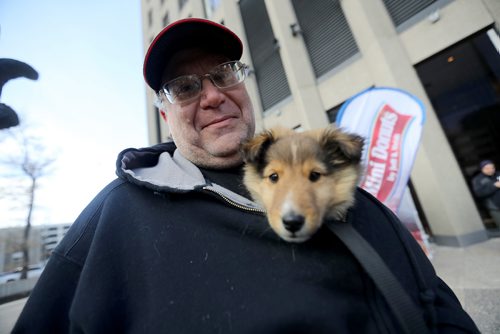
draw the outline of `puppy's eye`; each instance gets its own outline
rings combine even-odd
[[[279,179],[279,177],[277,173],[272,173],[274,174],[269,175],[268,179],[269,177],[269,179],[272,183],[276,183]]]
[[[315,182],[318,181],[321,176],[322,175],[318,172],[312,171],[311,173],[310,171],[309,179],[311,182]]]

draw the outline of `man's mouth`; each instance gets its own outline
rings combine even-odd
[[[225,117],[221,117],[213,120],[206,124],[203,128],[212,127],[222,127],[228,125],[234,118],[235,117],[227,116]]]

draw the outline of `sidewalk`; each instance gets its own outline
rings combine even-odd
[[[23,307],[26,302],[27,298],[23,298],[18,300],[3,304],[0,305],[0,334],[9,334],[11,331]]]
[[[457,296],[465,309],[473,319],[483,334],[500,333],[500,238],[492,238],[488,241],[462,248],[438,246],[431,244],[432,262],[439,276],[450,286]]]

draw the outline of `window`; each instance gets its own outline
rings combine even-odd
[[[334,123],[336,122],[336,118],[339,111],[343,104],[340,104],[326,111],[328,118],[330,123]]]
[[[420,12],[434,3],[435,3],[439,0],[407,0],[403,1],[399,0],[383,0],[395,26],[397,27],[408,20],[413,17]]]
[[[168,11],[164,16],[162,20],[162,23],[165,28],[169,23],[169,16]]]
[[[178,2],[179,6],[179,10],[182,10],[185,5],[186,4],[188,0],[179,0]]]
[[[264,0],[241,0],[239,4],[248,42],[260,95],[263,109],[267,110],[290,95],[291,93],[283,66],[279,52],[279,45],[274,36],[271,25],[265,5]]]
[[[151,27],[153,23],[153,14],[151,8],[148,12],[148,26]]]
[[[220,0],[205,0],[204,2],[207,15],[207,17],[209,17],[210,18],[220,5]]]
[[[293,0],[292,2],[302,33],[316,77],[319,77],[359,52],[356,43],[345,18],[338,0]]]

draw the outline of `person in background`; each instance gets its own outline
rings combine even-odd
[[[127,149],[120,153],[116,165],[118,178],[105,187],[83,211],[52,255],[18,320],[13,333],[358,333],[403,333],[401,325],[370,278],[347,247],[327,228],[320,229],[308,242],[293,244],[284,242],[269,228],[264,212],[251,199],[243,183],[243,161],[239,146],[254,135],[255,125],[253,107],[244,83],[249,67],[242,62],[243,45],[239,37],[226,27],[209,20],[190,18],[174,22],[160,32],[147,51],[143,70],[146,82],[157,94],[161,103],[160,112],[168,126],[173,140],[147,148]],[[409,233],[386,207],[359,188],[356,192],[356,202],[349,219],[366,241],[370,243],[391,270],[432,330],[444,333],[478,333],[477,328],[447,285],[438,277],[424,253]],[[81,163],[92,163],[86,155]]]
[[[482,201],[489,212],[496,225],[500,227],[500,172],[496,171],[494,162],[490,160],[482,160],[479,165],[480,171],[472,180],[473,191],[478,198]]]

